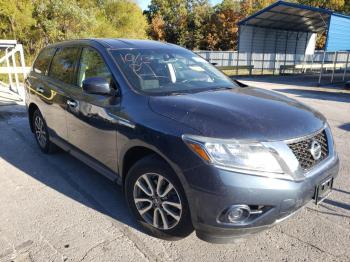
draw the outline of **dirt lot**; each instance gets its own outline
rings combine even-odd
[[[326,115],[332,128],[341,161],[340,173],[335,185],[335,190],[327,201],[318,207],[311,203],[289,220],[269,230],[235,244],[219,245],[210,244],[197,239],[195,233],[183,240],[175,242],[168,242],[156,239],[142,233],[135,224],[125,205],[121,189],[66,153],[58,153],[54,155],[43,155],[39,150],[29,129],[24,106],[6,105],[0,102],[0,261],[167,261],[322,261],[350,261],[350,160],[350,92],[335,88],[317,88],[293,79],[287,83],[282,83],[277,79],[255,78],[245,82],[253,85],[277,91],[304,102],[317,109]]]

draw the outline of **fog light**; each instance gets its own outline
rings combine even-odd
[[[229,208],[226,214],[226,219],[227,217],[228,222],[233,223],[241,223],[248,219],[250,215],[250,210],[249,206],[245,205],[234,205]]]

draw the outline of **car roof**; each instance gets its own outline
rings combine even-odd
[[[86,38],[88,39],[83,39],[69,40],[56,43],[49,46],[56,47],[69,45],[84,44],[95,44],[97,43],[108,49],[117,49],[134,48],[138,49],[139,48],[145,49],[150,48],[167,48],[171,47],[180,48],[179,46],[172,44],[158,41],[148,40],[126,39],[112,38]]]

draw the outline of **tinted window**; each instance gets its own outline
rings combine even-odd
[[[56,52],[54,56],[51,64],[49,76],[54,78],[58,80],[62,81],[66,83],[73,83],[75,80],[74,74],[75,64],[78,58],[79,48],[77,47],[68,47],[64,48],[59,48]]]
[[[55,52],[55,48],[45,48],[38,56],[33,66],[34,71],[37,73],[47,75],[51,59]]]
[[[98,77],[105,78],[110,84],[111,80],[111,75],[104,61],[98,52],[90,48],[84,48],[82,52],[81,57],[78,76],[78,85],[81,87],[84,80],[88,78],[94,77]]]

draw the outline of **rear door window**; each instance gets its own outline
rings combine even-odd
[[[76,63],[78,59],[80,47],[65,47],[63,48],[59,48],[56,52],[53,58],[50,69],[49,76],[53,78],[69,84],[75,84],[75,73]]]
[[[47,75],[49,68],[50,63],[53,56],[56,50],[55,48],[46,48],[42,51],[41,51],[36,60],[33,66],[33,69],[36,73],[44,75]]]

